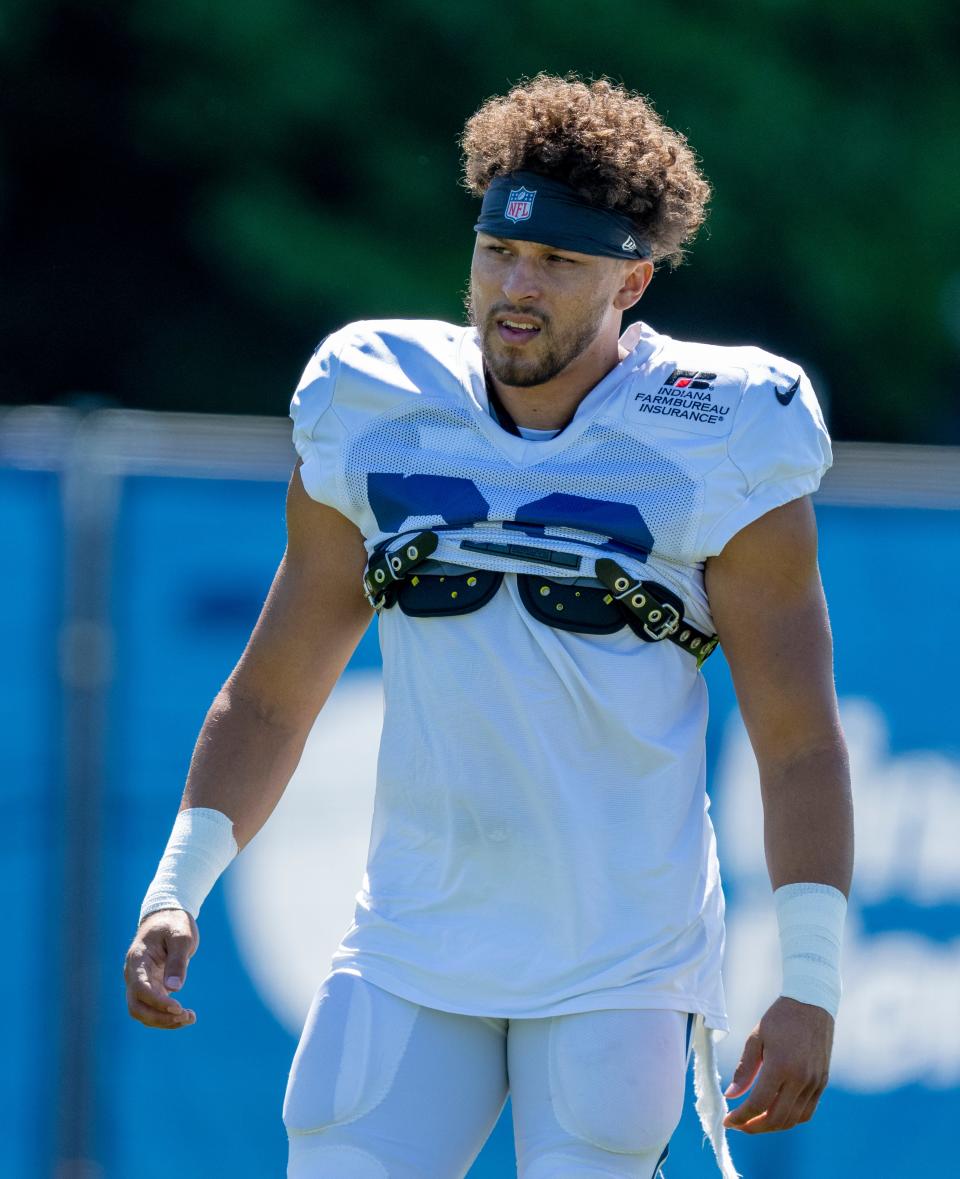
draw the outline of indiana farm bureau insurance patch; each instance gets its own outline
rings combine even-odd
[[[739,370],[722,374],[699,370],[674,369],[659,387],[649,385],[641,386],[631,397],[631,416],[636,415],[653,425],[717,436],[725,436],[731,428],[733,415],[739,400],[745,374]]]

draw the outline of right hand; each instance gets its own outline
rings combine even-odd
[[[199,944],[199,933],[193,917],[183,910],[165,909],[148,915],[141,923],[126,956],[124,968],[128,1009],[131,1017],[149,1027],[172,1029],[188,1026],[196,1022],[196,1013],[182,1006],[171,994],[182,987],[185,981],[189,961]]]

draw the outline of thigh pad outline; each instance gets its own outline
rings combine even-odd
[[[553,1018],[549,1034],[548,1057],[549,1081],[555,1116],[562,1129],[575,1138],[610,1153],[637,1155],[660,1151],[679,1123],[684,1094],[686,1067],[681,1025],[671,1028],[671,1012],[637,1012],[614,1009]],[[649,1021],[635,1018],[641,1016],[665,1017],[666,1023],[651,1037]]]
[[[330,1127],[354,1121],[375,1109],[389,1092],[405,1052],[419,1012],[418,1006],[350,975],[334,974],[326,981],[314,999],[292,1067],[283,1108],[283,1122],[289,1134],[313,1134]]]

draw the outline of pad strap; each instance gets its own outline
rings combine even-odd
[[[414,568],[430,557],[437,547],[438,538],[435,532],[424,530],[407,539],[400,547],[394,550],[382,550],[371,557],[364,572],[363,583],[366,596],[371,606],[378,611],[393,604],[398,586]]]
[[[632,579],[621,566],[611,559],[603,558],[596,561],[596,577],[608,588],[612,600],[617,601],[636,622],[633,628],[640,638],[653,642],[669,639],[695,657],[699,668],[719,644],[718,636],[705,634],[685,621],[682,601],[673,593],[657,583]]]
[[[469,613],[488,603],[503,579],[471,569],[447,586],[445,579],[409,576],[436,552],[440,539],[434,531],[424,530],[381,549],[370,558],[362,580],[369,604],[377,611],[393,606],[403,589],[402,609],[410,616]],[[693,656],[699,669],[720,642],[716,635],[708,635],[684,621],[683,601],[664,585],[631,577],[623,567],[611,559],[601,558],[595,562],[596,577],[608,592],[601,601],[609,607],[616,603],[632,630],[644,641],[657,642],[667,638]],[[620,627],[600,609],[590,609],[589,594],[572,581],[568,589],[555,582],[543,582],[537,592],[545,597],[555,592],[551,613],[547,614],[545,604],[533,599],[532,577],[519,577],[523,600],[534,616],[562,629],[608,634]],[[461,548],[487,552],[503,550],[503,556],[533,559],[576,568],[581,560],[574,554],[504,542],[463,542]]]

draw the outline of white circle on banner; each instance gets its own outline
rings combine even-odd
[[[328,973],[333,953],[351,922],[366,863],[375,789],[376,765],[383,719],[382,679],[379,672],[355,672],[343,676],[312,729],[299,764],[273,815],[233,864],[224,879],[227,907],[239,953],[261,998],[283,1026],[298,1036],[317,986]]]

